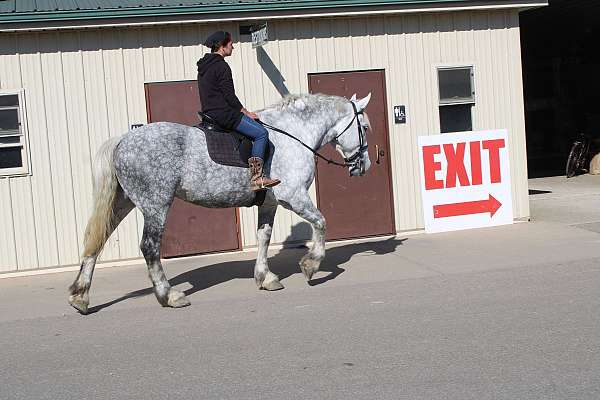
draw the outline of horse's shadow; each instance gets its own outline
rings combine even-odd
[[[197,292],[234,279],[252,279],[254,275],[254,269],[255,259],[238,261],[229,261],[201,267],[180,274],[168,280],[174,286],[186,283],[192,287],[183,292],[188,296]],[[309,281],[309,285],[314,286],[322,284],[337,277],[346,270],[339,266],[350,260],[352,256],[362,253],[377,255],[384,255],[395,251],[398,246],[403,244],[406,239],[389,238],[384,240],[342,245],[327,249],[325,258],[320,267],[320,271],[329,272],[326,276]],[[279,280],[284,280],[292,275],[301,273],[298,263],[303,254],[308,250],[302,244],[300,248],[284,248],[268,259],[270,270],[279,276]],[[103,304],[91,307],[87,313],[94,313],[112,305],[128,299],[153,294],[152,288],[146,288],[125,294],[119,298]]]

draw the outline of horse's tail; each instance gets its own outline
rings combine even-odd
[[[113,161],[114,151],[122,137],[115,137],[108,140],[101,146],[96,155],[93,165],[93,200],[94,206],[92,214],[88,222],[84,238],[84,257],[98,254],[101,250],[112,232],[113,206],[119,183],[117,179]]]

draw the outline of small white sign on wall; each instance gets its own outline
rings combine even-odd
[[[268,41],[268,35],[267,24],[265,23],[258,26],[253,27],[251,31],[252,44],[252,48],[256,48],[265,45]]]
[[[509,224],[513,223],[513,214],[507,129],[497,130],[469,132],[422,136],[418,138],[422,198],[426,233],[430,233]]]

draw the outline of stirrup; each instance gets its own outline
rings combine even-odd
[[[259,178],[260,182],[261,183],[256,186],[260,189],[258,190],[265,190],[269,188],[273,187],[281,183],[282,182],[278,179],[273,179],[269,178],[269,180],[273,182],[273,183],[269,185],[265,185],[265,179],[264,177],[261,177]]]

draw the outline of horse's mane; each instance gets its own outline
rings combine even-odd
[[[344,112],[349,101],[348,99],[342,97],[317,93],[318,94],[291,94],[286,96],[276,103],[275,103],[266,109],[274,109],[280,111],[284,111],[301,113],[313,111],[321,109],[325,107],[330,108],[334,107],[337,112]]]

